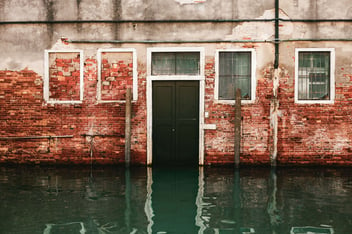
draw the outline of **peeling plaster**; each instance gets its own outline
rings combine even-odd
[[[0,62],[0,70],[20,71],[23,70],[32,70],[36,72],[37,74],[42,75],[43,75],[43,62],[41,59],[37,60],[31,59],[33,60],[27,61],[25,62],[27,63],[23,63],[23,60],[10,58],[11,57],[7,57]]]
[[[63,37],[62,38],[57,40],[55,43],[50,49],[55,50],[64,50],[70,48],[68,49],[73,49],[72,46],[69,46],[73,44],[71,44],[65,43],[63,39],[65,38],[65,39],[67,38]]]
[[[265,22],[261,23],[255,22],[244,22],[233,28],[231,35],[227,35],[224,39],[229,40],[253,39],[260,40],[273,40],[274,38],[275,30],[274,32],[273,22]],[[288,22],[283,26],[285,27],[280,27],[280,35],[290,35],[293,31],[294,27],[292,23]],[[263,15],[255,19],[275,19],[275,8],[270,10],[266,10]],[[279,13],[279,17],[283,19],[289,19],[288,15],[280,9]]]
[[[54,43],[50,48],[52,50],[70,50],[83,49],[84,51],[84,59],[92,57],[96,57],[97,50],[93,47],[89,47],[86,45],[81,45],[72,43],[68,43],[64,41],[68,39],[68,38],[64,36],[63,36]]]
[[[277,155],[278,149],[277,150],[278,139],[278,114],[279,102],[275,97],[272,101],[271,99],[270,108],[270,126],[272,130],[272,141],[273,143],[271,153],[271,163],[274,167],[276,164]]]
[[[270,126],[272,130],[272,140],[273,142],[271,154],[271,162],[272,166],[276,166],[277,155],[278,149],[277,144],[278,146],[278,117],[281,116],[279,109],[278,91],[279,85],[279,78],[281,70],[280,68],[274,70],[273,85],[273,99],[271,100],[270,107]]]
[[[177,2],[182,5],[187,4],[195,4],[204,3],[207,1],[205,0],[174,0]]]

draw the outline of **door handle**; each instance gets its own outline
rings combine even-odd
[[[172,128],[172,132],[175,132],[175,128]]]

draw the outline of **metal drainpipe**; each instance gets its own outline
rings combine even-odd
[[[195,19],[173,20],[115,20],[45,20],[23,21],[0,21],[0,25],[13,24],[60,24],[93,23],[134,23],[146,23],[150,24],[155,23],[228,23],[257,22],[268,22],[276,20],[286,22],[304,22],[308,23],[331,22],[352,22],[352,19],[284,19],[276,17],[276,19]]]
[[[281,39],[277,41],[273,40],[183,40],[185,41],[179,40],[124,40],[74,40],[65,38],[61,38],[64,43],[99,43],[122,44],[127,43],[131,44],[136,43],[134,44],[142,43],[146,44],[169,43],[179,44],[184,43],[273,43],[279,45],[279,43],[283,42],[306,41],[317,41],[315,42],[324,41],[343,41],[347,42],[352,41],[352,38],[326,38],[314,39],[310,38],[302,39],[299,38],[295,39]],[[278,61],[279,61],[277,58],[277,65],[279,65]],[[278,52],[277,57],[279,54]]]
[[[311,23],[315,23],[332,22],[352,22],[352,19],[285,19],[281,18],[278,20],[286,22],[296,22]]]
[[[277,69],[279,65],[279,40],[280,42],[279,35],[279,0],[275,0],[275,55],[274,68]]]
[[[149,23],[147,24],[156,23],[228,23],[233,22],[231,23],[254,22],[267,22],[274,21],[274,19],[184,19],[182,20],[51,20],[53,21],[47,20],[24,21],[0,21],[0,24],[65,24],[88,23]]]
[[[297,39],[284,39],[280,40],[280,42],[284,42],[305,41],[321,42],[324,41],[343,41],[345,42],[352,41],[352,38],[312,38],[314,39],[310,38],[305,38],[299,39],[299,38]]]
[[[167,43],[174,43],[178,44],[183,43],[226,43],[224,42],[233,43],[274,43],[274,41],[272,40],[73,40],[65,38],[61,38],[61,40],[65,43],[141,43],[146,44]]]

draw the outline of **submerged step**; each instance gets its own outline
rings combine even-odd
[[[292,227],[290,233],[291,234],[334,234],[334,232],[333,228],[329,227],[319,227],[307,226],[305,227]]]

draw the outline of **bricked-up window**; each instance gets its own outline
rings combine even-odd
[[[83,99],[83,52],[78,50],[65,51],[45,50],[45,68],[44,91],[44,99],[49,103],[69,103],[67,104],[81,103]]]
[[[200,75],[200,52],[152,52],[152,62],[151,66],[152,70],[152,75]]]
[[[136,53],[134,49],[100,49],[98,52],[98,88],[97,93],[99,102],[118,102],[126,100],[126,94],[127,88],[132,88],[133,100],[137,100],[137,70]]]
[[[296,62],[296,88],[295,92],[296,96],[296,101],[301,102],[327,101],[331,101],[333,97],[333,93],[332,66],[333,50],[323,50],[315,49],[310,51],[309,49],[297,49],[296,54],[298,58],[298,62]]]
[[[250,50],[226,50],[217,52],[216,77],[215,92],[217,100],[230,101],[234,101],[235,97],[235,90],[239,88],[241,89],[242,100],[247,101],[253,101],[255,98],[255,67],[254,63],[255,57],[254,50],[248,49]]]

